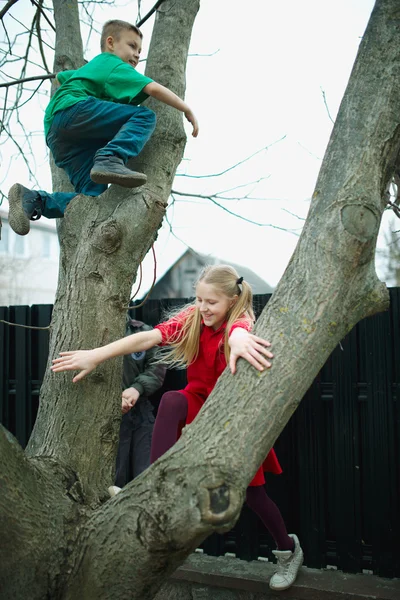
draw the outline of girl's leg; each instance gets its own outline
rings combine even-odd
[[[273,537],[277,545],[278,550],[294,550],[294,540],[288,535],[283,518],[276,504],[270,499],[265,490],[264,486],[248,486],[246,493],[246,501],[248,505],[260,518]]]
[[[152,441],[150,462],[153,463],[168,450],[173,446],[177,439],[177,435],[179,423],[186,420],[188,406],[186,396],[181,392],[171,391],[165,393],[161,399],[154,427]]]

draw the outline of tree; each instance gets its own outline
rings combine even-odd
[[[2,587],[4,597],[112,599],[131,598],[145,600],[153,598],[162,582],[208,534],[231,528],[239,515],[247,485],[333,348],[361,318],[387,308],[388,293],[374,271],[374,253],[381,216],[386,204],[386,190],[397,163],[400,146],[399,78],[392,76],[400,66],[399,21],[392,17],[399,11],[399,0],[377,0],[359,51],[320,172],[306,224],[294,254],[277,289],[257,323],[256,333],[273,340],[275,357],[272,370],[260,374],[241,361],[234,377],[225,372],[195,422],[185,429],[178,443],[143,475],[112,500],[106,500],[105,490],[111,481],[118,426],[118,396],[121,362],[112,360],[75,387],[69,375],[45,376],[36,425],[25,454],[4,428],[0,429],[0,474],[3,492],[0,496]],[[180,116],[163,106],[156,106],[160,126],[135,165],[148,173],[148,186],[137,191],[110,189],[99,199],[80,197],[72,202],[60,226],[61,251],[59,288],[53,315],[50,344],[50,358],[61,349],[98,346],[123,334],[123,319],[134,272],[160,226],[174,173],[182,152],[184,138]],[[191,27],[198,8],[198,1],[165,0],[156,20],[146,72],[182,95],[185,62]],[[56,23],[69,23],[69,36],[57,34],[56,62],[67,56],[73,65],[79,64],[80,54],[75,55],[79,28],[75,4],[54,0]],[[170,47],[174,47],[175,69],[165,63]],[[134,264],[128,270],[126,257],[134,248]]]

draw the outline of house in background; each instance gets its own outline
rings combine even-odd
[[[9,225],[8,220],[8,211],[0,206],[0,216],[2,221],[0,247],[0,306],[17,305],[50,304],[54,302],[58,279],[59,245],[55,222],[43,219],[31,223],[31,232],[25,236],[16,235]]]
[[[199,254],[190,248],[184,252],[156,283],[150,294],[150,299],[175,298],[189,298],[194,296],[194,285],[203,267],[207,265],[224,264],[229,264],[234,267],[237,271],[251,286],[254,294],[261,294],[272,293],[273,289],[270,285],[248,268],[234,263],[230,261],[222,260],[210,255]]]
[[[59,260],[59,243],[54,220],[41,219],[31,222],[31,232],[25,236],[17,236],[8,224],[8,211],[0,206],[0,215],[2,223],[0,246],[0,306],[43,304],[53,304],[57,287]],[[272,287],[248,268],[208,255],[200,254],[189,248],[160,276],[150,294],[151,299],[174,298],[188,298],[194,296],[194,284],[204,265],[230,263],[251,286],[254,294],[272,293]]]

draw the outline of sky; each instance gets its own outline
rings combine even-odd
[[[273,286],[277,284],[295,248],[309,205],[323,156],[360,42],[374,4],[373,0],[248,0],[244,5],[227,0],[201,0],[199,13],[195,22],[188,61],[186,99],[199,120],[200,132],[197,139],[190,138],[190,124],[185,126],[188,136],[185,154],[173,186],[175,191],[207,195],[220,193],[231,200],[219,200],[222,208],[205,199],[176,197],[176,202],[170,207],[156,246],[159,276],[165,271],[188,246],[199,252],[247,266]],[[136,21],[137,2],[128,2],[118,8],[103,5],[95,14],[99,29],[104,21],[113,17]],[[44,143],[40,134],[35,139],[37,174],[42,189],[52,188]],[[32,186],[22,161],[16,158],[9,169],[0,174],[0,187],[5,192],[16,178],[25,185]],[[153,269],[151,255],[143,263],[143,291],[150,286]],[[40,129],[41,108],[30,109],[25,126]],[[90,59],[98,53],[99,35],[93,34],[86,49],[85,58]],[[152,18],[144,25],[143,57],[147,53],[153,22]],[[141,1],[142,16],[154,3]],[[42,95],[36,104],[44,107],[48,99]],[[382,265],[378,262],[378,274],[383,277]],[[210,177],[227,170],[224,175]]]

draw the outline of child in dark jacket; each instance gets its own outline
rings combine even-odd
[[[135,70],[139,60],[142,44],[142,34],[137,27],[124,21],[112,20],[104,25],[101,37],[101,53],[79,69],[57,73],[57,79],[61,86],[54,95],[46,109],[44,123],[46,142],[52,152],[56,165],[65,170],[76,192],[62,192],[52,193],[30,190],[20,184],[13,185],[9,192],[9,224],[18,235],[26,235],[30,229],[30,220],[38,220],[42,215],[48,218],[62,218],[70,201],[78,194],[98,196],[112,183],[127,187],[137,187],[146,183],[146,174],[131,171],[126,165],[127,161],[140,153],[155,128],[156,121],[155,112],[138,105],[150,96],[181,111],[192,125],[194,138],[198,133],[198,123],[190,107],[174,93],[164,86],[141,74]]]
[[[121,488],[144,471],[150,464],[150,456],[152,436],[155,421],[152,402],[148,398],[163,385],[166,368],[155,359],[156,348],[152,348],[145,351],[135,352],[124,356],[123,367],[122,416],[119,441],[115,482],[116,486]],[[152,327],[140,321],[128,318],[126,330],[126,335],[152,330]]]

